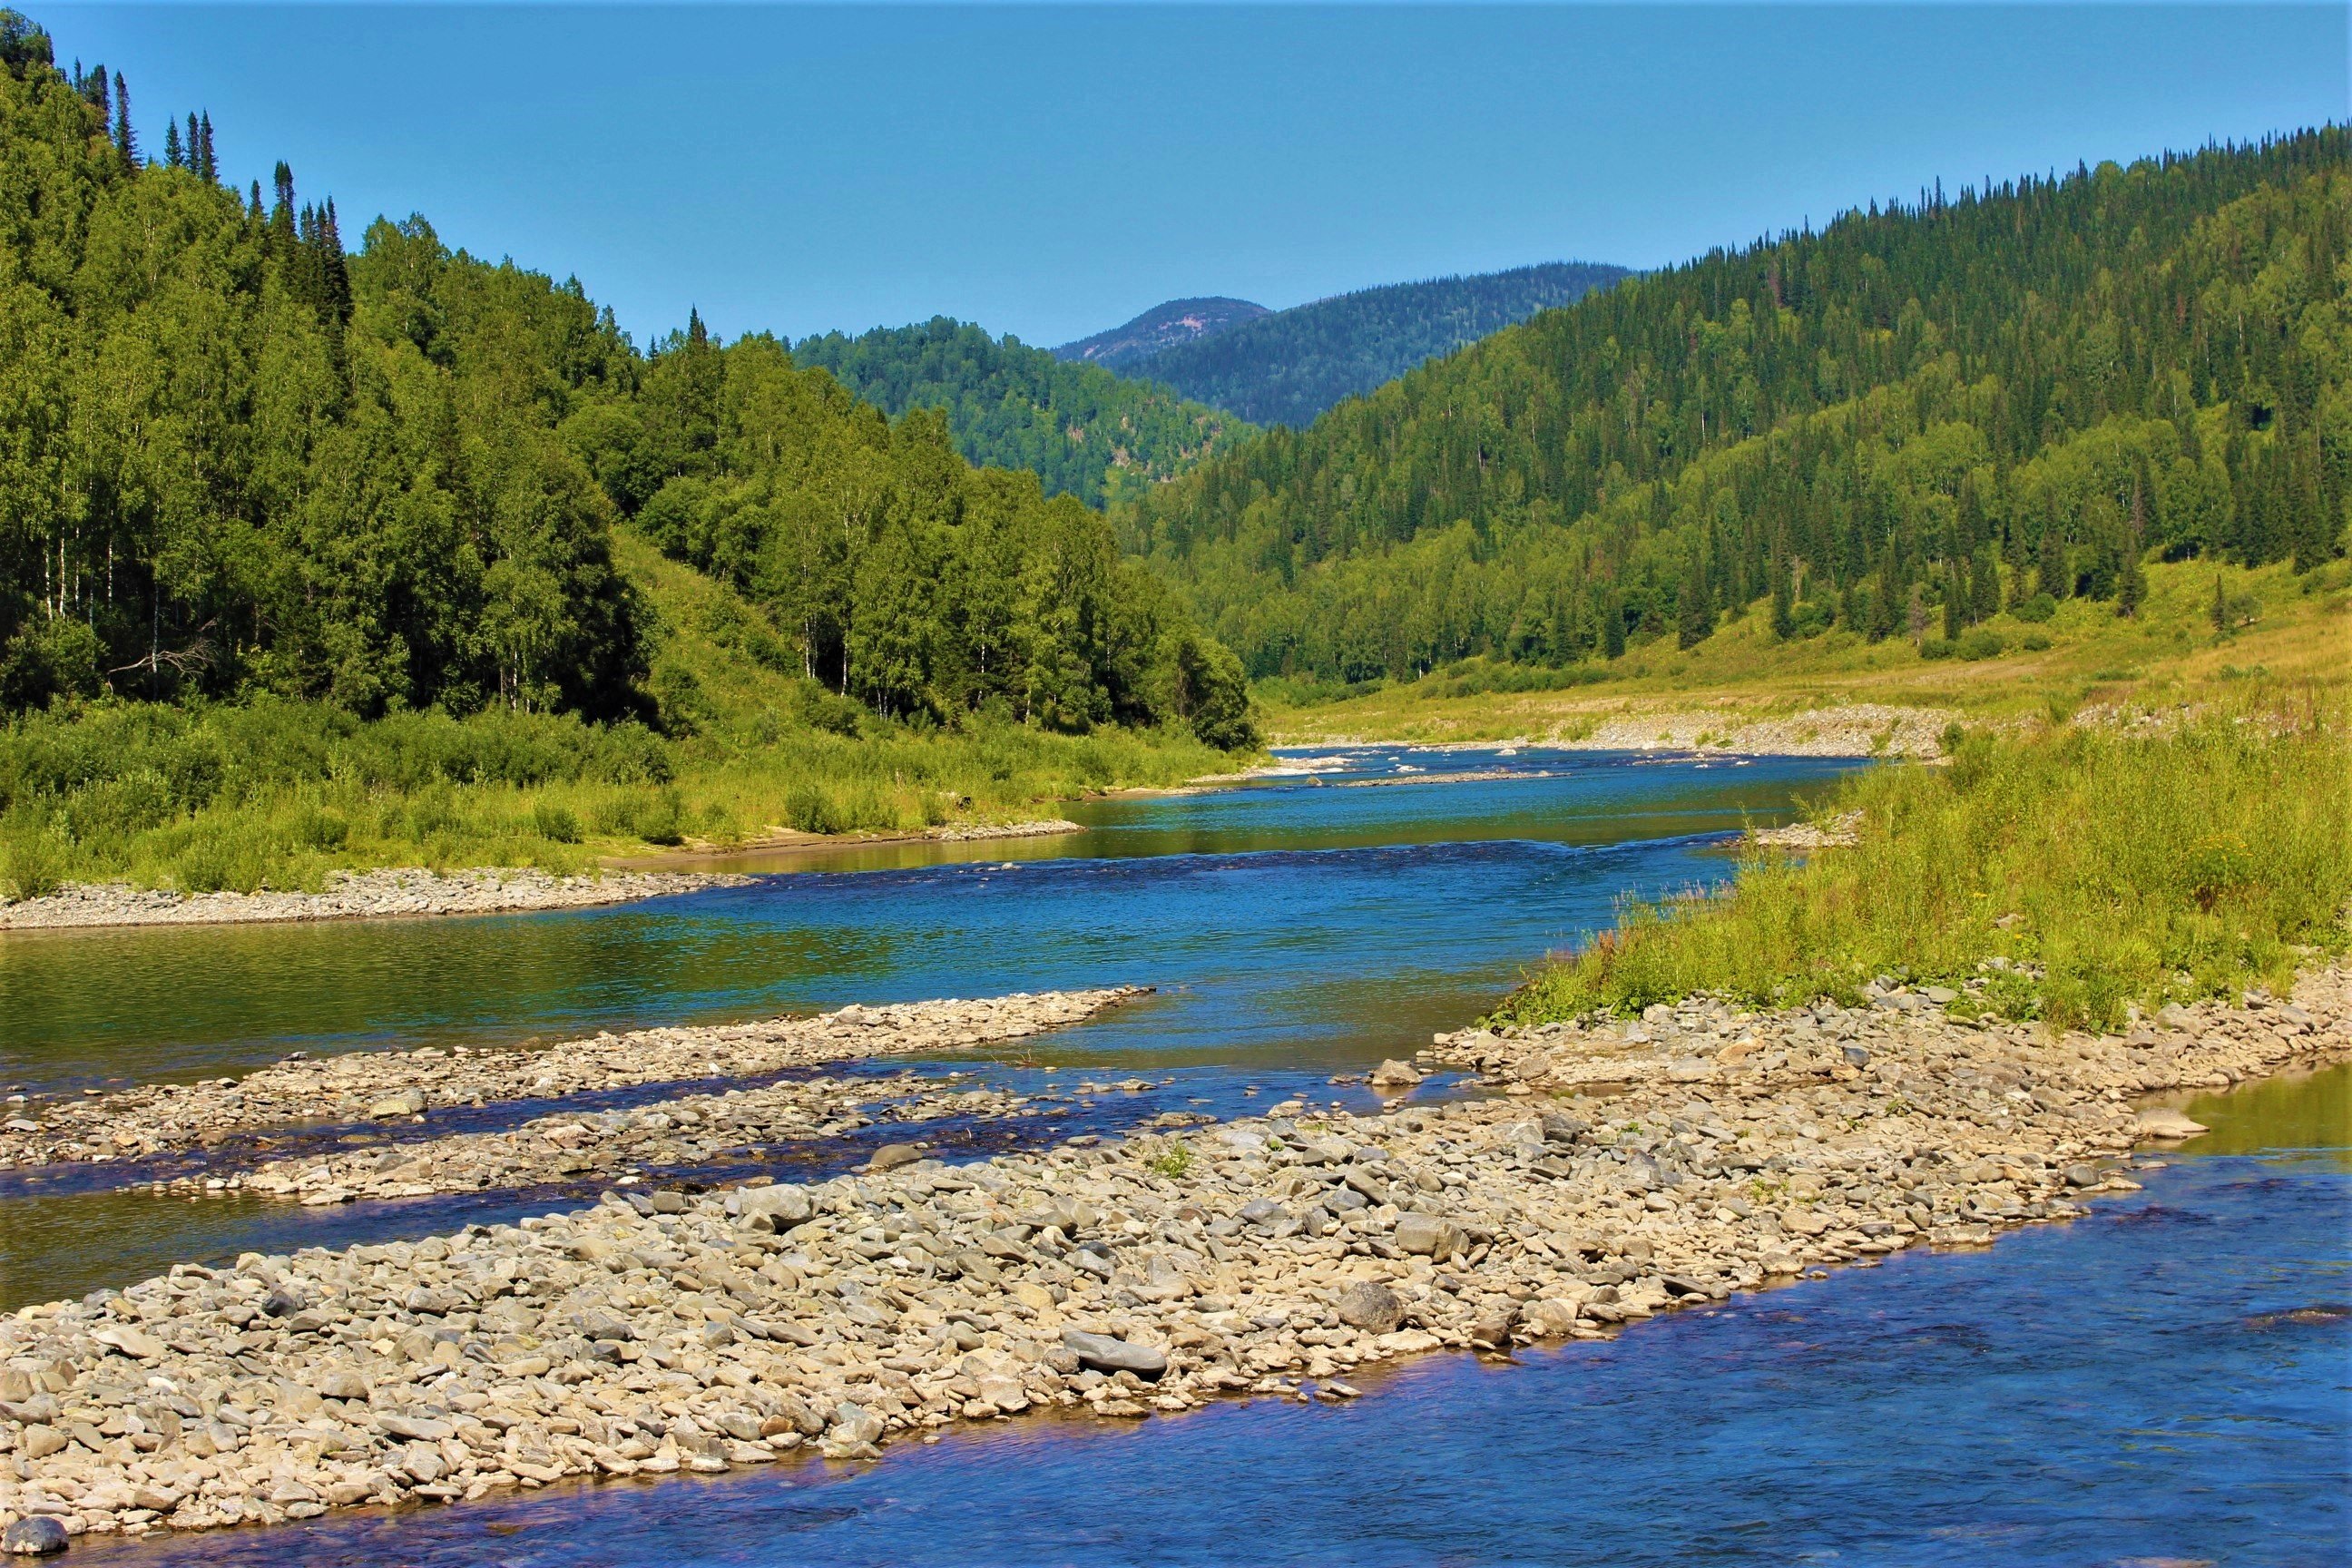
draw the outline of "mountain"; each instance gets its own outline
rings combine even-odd
[[[1223,298],[1174,300],[1150,309],[1121,326],[1057,347],[1051,352],[1058,358],[1123,369],[1158,352],[1214,336],[1271,313],[1266,308],[1247,301]]]
[[[1410,677],[1469,655],[1559,665],[1618,657],[1632,638],[1703,642],[1728,612],[1766,605],[1774,635],[1916,638],[1923,654],[1948,650],[1979,621],[2082,595],[2135,612],[2147,552],[2317,566],[2343,552],[2352,474],[2352,134],[2336,126],[2248,146],[2221,147],[1847,214],[1821,233],[1790,233],[1624,281],[1431,363],[1298,429],[1276,428],[1145,496],[1116,516],[1125,544],[1172,581],[1255,676],[1291,673],[1333,681]]]
[[[1027,469],[1038,476],[1047,495],[1069,494],[1097,507],[1171,476],[1254,432],[1233,415],[1183,400],[1162,387],[1121,377],[1096,364],[1066,362],[1010,336],[996,340],[976,326],[938,317],[921,325],[872,331],[854,339],[837,332],[803,340],[791,350],[797,363],[823,368],[856,395],[896,417],[919,408],[942,408],[960,452],[971,463]]]
[[[1346,397],[1364,394],[1433,357],[1443,355],[1548,309],[1563,306],[1629,275],[1622,267],[1565,261],[1478,276],[1454,277],[1368,289],[1235,322],[1222,331],[1203,332],[1117,364],[1123,374],[1163,384],[1199,402],[1231,411],[1254,423],[1302,426]]]
[[[647,688],[657,616],[614,563],[622,526],[740,591],[786,633],[772,660],[877,715],[937,726],[978,714],[1075,731],[1105,723],[1187,725],[1228,745],[1248,733],[1238,668],[1139,566],[1119,560],[1108,520],[1068,497],[1046,498],[1034,474],[970,466],[934,410],[892,421],[762,334],[720,345],[697,320],[641,353],[578,285],[448,250],[423,217],[372,223],[359,253],[345,252],[333,203],[299,204],[292,172],[278,164],[271,206],[221,184],[205,120],[173,126],[160,163],[140,154],[121,77],[58,71],[47,37],[14,11],[0,16],[0,714],[109,691],[121,700],[297,697],[370,718],[423,709],[663,716],[664,694]]]

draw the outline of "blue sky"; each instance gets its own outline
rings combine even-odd
[[[2352,40],[2346,5],[2149,5],[1046,6],[49,6],[16,0],[54,33],[59,57],[123,70],[152,151],[168,111],[208,108],[227,172],[241,184],[287,158],[306,197],[334,195],[352,243],[369,216],[425,213],[449,244],[582,280],[641,341],[680,322],[694,303],[719,331],[856,330],[949,313],[1046,345],[1104,328],[1170,296],[1228,293],[1278,307],[1370,284],[1568,258],[1654,266],[1891,195],[2347,119]]]

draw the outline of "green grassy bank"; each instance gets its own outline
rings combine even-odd
[[[432,710],[363,721],[330,706],[268,698],[205,706],[105,701],[53,708],[0,723],[0,896],[34,897],[68,881],[121,880],[191,891],[314,889],[336,868],[523,866],[573,871],[608,857],[689,843],[723,847],[786,829],[821,834],[905,832],[950,821],[1004,821],[1104,788],[1171,784],[1234,767],[1235,759],[1180,731],[1104,728],[1078,736],[978,715],[956,729],[887,721],[803,678],[776,628],[740,596],[624,533],[614,552],[659,621],[650,679],[659,724],[590,725],[574,717],[493,710],[460,719]]]
[[[1828,996],[1849,1002],[1876,974],[1954,985],[1980,977],[1989,984],[1954,1005],[2067,1026],[2116,1026],[2130,1009],[2287,983],[2300,963],[2344,947],[2352,879],[2352,757],[2340,709],[2288,700],[2206,717],[2162,736],[2075,727],[1963,737],[1947,766],[1889,765],[1853,775],[1820,805],[1821,816],[1859,810],[1859,843],[1795,859],[1767,850],[1749,854],[1728,888],[1626,910],[1620,927],[1547,967],[1499,1008],[1497,1021],[1529,1025],[1711,993],[1748,1004],[1790,1005]]]

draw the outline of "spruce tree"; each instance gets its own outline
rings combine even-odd
[[[131,123],[127,81],[118,69],[113,76],[115,105],[114,145],[126,169],[136,169],[138,161],[138,145]]]
[[[163,156],[164,167],[176,169],[181,167],[184,160],[183,146],[177,121],[167,121]]]
[[[1787,641],[1795,633],[1790,574],[1785,558],[1776,557],[1771,565],[1770,631],[1775,640]]]
[[[2037,576],[2040,592],[2062,602],[2071,595],[2073,584],[2067,552],[2053,501],[2045,519],[2041,539]]]
[[[1686,650],[1705,640],[1714,629],[1715,612],[1704,571],[1691,570],[1685,574],[1676,589],[1677,613],[1677,647]]]
[[[1965,626],[1969,596],[1962,576],[1959,563],[1956,558],[1948,567],[1947,580],[1942,596],[1943,635],[1947,641],[1958,641]]]
[[[218,179],[218,167],[215,145],[213,127],[206,110],[199,116],[199,173],[208,183],[216,183]]]
[[[1601,621],[1603,655],[1606,659],[1614,660],[1622,657],[1626,648],[1626,630],[1623,601],[1621,596],[1612,592],[1604,601]]]

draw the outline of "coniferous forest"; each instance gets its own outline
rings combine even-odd
[[[1406,678],[1474,653],[1550,665],[1615,658],[1633,636],[1704,641],[1728,613],[1768,602],[1775,633],[1797,638],[1843,626],[1874,639],[1908,635],[1933,655],[1990,615],[2084,596],[2134,613],[2147,558],[2197,555],[2311,566],[2341,552],[2352,489],[2351,141],[2332,127],[2247,147],[2219,148],[1880,206],[1618,284],[1417,371],[1298,431],[1278,428],[1154,491],[1118,517],[1126,544],[1176,583],[1255,677]]]
[[[658,718],[645,688],[652,614],[614,564],[614,530],[627,526],[745,593],[790,634],[802,673],[879,716],[944,721],[979,712],[1072,731],[1108,722],[1186,724],[1228,746],[1251,738],[1238,670],[1136,566],[1119,561],[1108,523],[1074,498],[1046,499],[1034,473],[971,468],[935,413],[892,422],[766,336],[721,346],[697,321],[640,353],[578,286],[449,251],[422,217],[373,223],[349,254],[332,202],[304,202],[282,163],[268,190],[224,184],[207,114],[171,115],[160,151],[142,143],[122,75],[55,64],[47,37],[20,15],[0,13],[0,709],[96,696],[163,700],[264,693],[325,702],[363,718],[425,708]]]
[[[920,407],[942,409],[959,450],[973,464],[1030,470],[1037,475],[1047,495],[1070,494],[1096,506],[1136,495],[1254,433],[1242,419],[1096,365],[1066,361],[1010,336],[993,340],[978,326],[936,318],[919,325],[872,331],[854,338],[837,332],[807,338],[792,346],[796,362],[825,369],[853,393],[897,418]]]
[[[1303,426],[1343,399],[1363,394],[1422,364],[1547,310],[1567,305],[1628,275],[1621,266],[1561,261],[1480,275],[1452,277],[1365,289],[1259,316],[1118,363],[1120,373],[1165,384],[1189,397],[1255,422]]]

